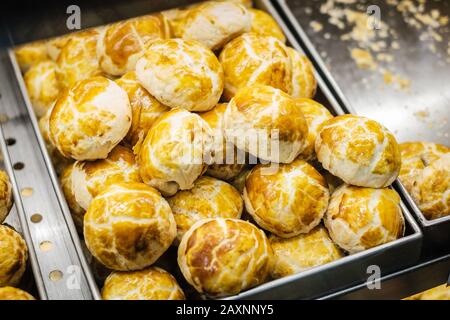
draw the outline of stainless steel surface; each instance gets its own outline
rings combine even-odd
[[[421,35],[428,31],[410,26],[393,6],[387,5],[385,1],[359,1],[352,3],[338,3],[340,9],[348,9],[358,12],[365,12],[368,5],[378,5],[381,10],[381,21],[394,31],[395,37],[391,35],[380,40],[386,42],[397,42],[399,48],[382,52],[393,56],[393,61],[388,63],[377,62],[378,67],[400,74],[411,81],[410,87],[401,89],[385,84],[383,78],[374,71],[361,70],[351,56],[349,48],[358,48],[358,41],[340,41],[342,35],[350,33],[349,28],[340,29],[328,24],[329,14],[321,14],[321,5],[332,2],[336,4],[340,1],[306,1],[278,0],[279,6],[295,30],[303,46],[319,67],[320,71],[345,109],[352,113],[363,115],[378,121],[392,131],[400,142],[413,141],[430,141],[450,146],[450,125],[449,121],[450,109],[450,45],[445,48],[442,44],[431,49],[430,42],[421,40]],[[424,231],[424,238],[432,244],[443,247],[450,245],[450,216],[432,220],[427,220],[401,183],[396,181],[395,186],[402,194],[417,218]],[[424,14],[435,8],[445,15],[450,15],[450,4],[445,1],[436,1],[424,8]],[[438,36],[442,37],[441,43],[450,44],[450,31],[445,27]],[[314,21],[325,27],[319,32],[311,26]],[[326,63],[322,58],[319,52],[326,53]],[[324,34],[329,34],[331,38],[325,39]],[[377,42],[381,39],[374,38]]]
[[[35,131],[37,127],[36,118],[29,116],[30,106],[27,96],[21,98],[21,93],[24,89],[24,84],[17,65],[14,57],[3,50],[0,54],[0,88],[1,96],[0,105],[2,116],[8,120],[1,124],[0,144],[4,157],[5,167],[11,179],[13,187],[15,202],[18,212],[23,233],[29,247],[31,263],[41,299],[90,299],[98,297],[97,287],[93,287],[84,271],[86,267],[85,258],[81,252],[77,238],[69,230],[73,223],[64,212],[58,197],[59,189],[52,182],[56,177],[53,170],[47,167],[48,157],[41,136],[36,136]],[[50,250],[40,250],[40,244],[44,241],[50,241],[52,245]],[[33,223],[30,218],[36,214],[40,214],[43,219],[38,223]],[[13,165],[18,162],[22,162],[25,167],[20,170],[13,169]],[[51,272],[61,272],[63,278],[59,279],[50,276]],[[5,138],[14,138],[16,143],[12,145],[6,145]]]

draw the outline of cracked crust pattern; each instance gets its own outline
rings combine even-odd
[[[102,291],[102,298],[105,300],[184,300],[185,298],[184,293],[173,276],[163,269],[156,267],[151,267],[140,271],[124,272],[114,272],[109,275],[105,281]]]
[[[103,77],[95,77],[79,82],[69,90],[65,90],[59,98],[52,110],[49,121],[50,135],[50,140],[63,156],[72,158],[76,160],[86,160],[105,159],[108,154],[126,135],[131,125],[131,109],[127,94],[114,82]]]
[[[206,111],[212,109],[218,102],[223,90],[223,69],[217,58],[212,51],[195,41],[191,41],[179,39],[170,39],[166,40],[157,40],[151,44],[136,64],[136,74],[139,81],[144,88],[152,95],[162,103],[172,108],[181,108],[191,111]]]
[[[176,224],[170,206],[157,190],[142,183],[120,183],[111,185],[95,197],[91,203],[84,217],[84,234],[87,247],[94,257],[107,267],[113,270],[124,271],[140,270],[154,263],[168,248],[176,236]]]
[[[16,286],[20,281],[25,270],[28,257],[28,251],[26,243],[20,234],[9,227],[0,224],[0,287],[7,286]]]
[[[195,180],[206,171],[206,166],[204,161],[206,156],[210,155],[212,148],[212,131],[206,122],[196,114],[187,111],[182,109],[173,109],[167,112],[158,119],[149,130],[140,150],[138,157],[138,162],[140,170],[140,175],[144,182],[156,188],[162,192],[164,196],[170,196],[176,193],[179,189],[184,190],[192,188]]]
[[[281,164],[277,167],[272,168],[268,165],[256,165],[247,177],[244,190],[244,199],[246,210],[262,228],[284,238],[292,237],[303,233],[307,233],[319,224],[327,208],[329,199],[329,191],[325,180],[316,169],[303,160],[297,159],[289,164]]]
[[[286,47],[278,38],[262,36],[254,33],[245,33],[226,44],[220,54],[219,59],[223,67],[225,83],[224,92],[224,98],[229,101],[236,93],[239,89],[254,85],[267,85],[281,90],[289,94],[292,94],[292,63]]]
[[[93,161],[78,161],[73,165],[72,180],[72,189],[77,203],[86,211],[93,198],[111,184],[122,182],[141,182],[139,171],[133,152],[124,146],[118,145],[109,153],[107,158]]]
[[[315,146],[315,150],[319,161],[324,168],[347,183],[352,185],[375,188],[380,188],[388,186],[396,179],[399,173],[401,165],[401,159],[399,147],[392,133],[375,121],[364,117],[352,115],[341,115],[329,120],[323,124],[323,126],[316,139]]]
[[[169,23],[163,14],[159,14],[143,16],[115,23],[108,26],[100,33],[96,48],[100,66],[105,73],[115,76],[120,76],[130,71],[134,71],[136,63],[148,45],[153,41],[159,39],[167,39],[171,36]]]
[[[269,239],[271,245],[274,252],[274,265],[271,274],[274,279],[298,273],[308,269],[328,263],[338,259],[344,256],[342,251],[334,244],[328,234],[326,228],[320,225],[315,228],[308,233],[289,238],[282,238],[272,235]]]
[[[270,273],[273,253],[265,233],[252,224],[242,220],[217,218],[202,220],[193,225],[183,237],[178,250],[178,264],[186,280],[200,293],[212,297],[220,297],[237,294],[242,291],[261,284],[265,282]]]
[[[194,223],[202,219],[211,218],[233,218],[240,219],[243,208],[243,201],[238,191],[231,185],[223,181],[205,176],[203,176],[196,180],[192,189],[177,192],[173,197],[167,199],[168,202],[172,209],[177,225],[177,240],[180,242],[183,236]]]
[[[400,206],[400,197],[397,192],[389,188],[379,189],[366,188],[347,185],[343,185],[334,191],[331,197],[329,206],[324,219],[325,224],[333,241],[343,249],[350,253],[356,253],[397,239],[404,236],[405,224],[402,212]]]

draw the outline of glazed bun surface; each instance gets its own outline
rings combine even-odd
[[[79,81],[86,79],[103,74],[99,66],[96,50],[97,42],[100,29],[91,29],[82,32],[78,32],[70,36],[68,40],[64,44],[59,53],[56,63],[57,64],[56,73],[59,81],[62,88],[69,88]]]
[[[28,257],[28,249],[24,240],[20,234],[12,229],[4,225],[0,225],[0,277],[0,287],[7,286],[14,286],[18,285],[26,268],[26,265]]]
[[[431,164],[423,169],[418,176],[412,189],[412,194],[413,198],[427,219],[435,219],[450,215],[450,153],[447,153],[431,163]]]
[[[324,221],[331,237],[335,243],[343,249],[350,253],[356,253],[397,239],[403,236],[405,228],[404,218],[400,206],[400,196],[393,190],[388,188],[380,189],[365,188],[347,185],[343,185],[335,190],[331,197],[328,209],[325,216]]]
[[[123,271],[140,270],[153,264],[168,248],[176,236],[176,224],[170,206],[157,190],[142,183],[118,183],[109,186],[102,192],[97,195],[91,203],[84,217],[84,235],[87,247],[93,256],[109,269]]]
[[[212,50],[220,49],[225,44],[237,36],[250,30],[251,24],[251,15],[245,6],[234,2],[220,1],[222,2],[209,1],[189,9],[182,23],[181,39],[190,40],[196,40]]]
[[[273,17],[264,11],[257,9],[252,8],[249,9],[251,16],[251,27],[250,32],[252,32],[262,36],[271,36],[276,38],[285,44],[286,38],[283,32],[277,23],[273,18]]]
[[[128,97],[125,91],[112,81],[103,77],[94,77],[77,83],[68,90],[64,91],[57,101],[50,115],[50,139],[55,147],[66,157],[70,157],[76,160],[86,160],[105,159],[108,154],[126,135],[131,125],[131,118],[132,114]]]
[[[264,160],[273,162],[290,163],[298,156],[305,146],[308,133],[308,126],[302,111],[296,104],[295,100],[282,91],[269,86],[256,85],[240,89],[229,103],[224,115],[224,131],[226,139],[234,144],[240,149]]]
[[[231,185],[223,181],[206,176],[202,176],[195,181],[192,189],[177,192],[175,195],[167,199],[174,215],[177,226],[177,240],[180,241],[184,235],[194,223],[202,219],[211,218],[231,218],[240,219],[243,208],[243,201],[238,191]]]
[[[223,70],[221,65],[212,51],[195,41],[190,41],[179,39],[170,39],[166,40],[158,40],[152,43],[138,61],[136,65],[136,71],[137,77],[142,86],[152,95],[162,103],[172,108],[181,108],[191,111],[206,111],[211,109],[216,105],[219,100],[223,90]]]
[[[85,210],[87,210],[93,198],[111,184],[122,182],[141,182],[139,171],[133,152],[124,146],[118,145],[109,153],[107,158],[93,161],[78,161],[73,165],[72,180],[72,186],[74,195],[77,203]]]
[[[6,172],[2,170],[0,170],[0,224],[3,223],[8,215],[11,208],[13,204],[13,199],[12,188],[10,180]]]
[[[184,300],[185,298],[182,290],[173,276],[161,268],[155,267],[151,267],[140,271],[122,272],[114,272],[109,275],[106,280],[102,292],[102,298],[105,300]]]
[[[8,286],[6,286],[0,288],[0,300],[36,300],[33,296],[26,292],[20,289]]]
[[[341,115],[329,120],[325,122],[315,141],[315,150],[319,161],[324,168],[347,183],[352,185],[375,188],[380,188],[388,186],[396,179],[399,173],[401,165],[401,159],[399,147],[393,134],[377,122],[360,116],[350,115]]]
[[[202,220],[193,225],[183,237],[178,250],[178,263],[181,271],[188,282],[200,293],[212,297],[220,297],[232,295],[265,282],[270,273],[273,253],[265,233],[249,222],[237,219],[227,219],[217,218]]]
[[[58,97],[60,92],[60,88],[56,74],[56,65],[51,59],[34,64],[25,74],[24,79],[28,94],[33,108],[38,118],[42,117],[51,108]]]
[[[317,88],[317,82],[315,78],[313,66],[311,62],[306,56],[301,54],[293,48],[288,47],[287,51],[290,57],[292,65],[292,90],[291,95],[295,98],[314,98]]]
[[[44,41],[37,41],[31,43],[25,44],[15,48],[14,52],[16,57],[17,62],[23,74],[34,64],[47,60],[48,58],[46,45]]]
[[[136,152],[139,148],[140,144],[144,139],[148,131],[155,121],[164,113],[170,110],[170,108],[162,104],[155,98],[151,95],[148,92],[145,88],[141,86],[137,79],[135,71],[127,73],[115,81],[128,95],[132,111],[132,120],[131,127],[124,140],[134,147],[137,145]]]
[[[202,119],[205,120],[213,131],[214,142],[213,149],[213,158],[207,169],[206,174],[215,178],[228,181],[233,179],[241,172],[245,165],[245,153],[238,149],[231,143],[226,141],[224,133],[224,115],[227,107],[227,103],[220,103],[209,111],[205,112],[199,114]]]
[[[399,144],[402,160],[402,164],[399,176],[400,180],[407,190],[411,193],[416,180],[424,168],[428,166],[434,161],[446,154],[450,153],[450,148],[443,145],[427,142],[407,142]]]
[[[140,150],[138,157],[138,162],[140,170],[140,174],[144,182],[158,189],[166,196],[170,196],[176,193],[179,189],[184,190],[192,188],[195,180],[206,171],[205,159],[211,153],[212,147],[212,132],[207,123],[196,114],[187,111],[182,109],[173,109],[167,112],[158,119],[149,130]]]
[[[258,225],[280,237],[287,238],[308,232],[319,224],[327,208],[329,199],[329,191],[325,180],[316,169],[303,160],[297,159],[289,164],[280,164],[277,168],[269,165],[258,165],[252,169],[245,182],[244,199],[246,209]]]
[[[96,48],[100,66],[105,73],[115,76],[120,76],[130,71],[134,71],[136,63],[148,45],[154,40],[170,38],[170,27],[168,22],[164,15],[159,14],[147,15],[115,23],[108,26],[103,29],[99,36]]]
[[[313,100],[306,98],[301,98],[299,99],[295,99],[298,107],[299,107],[303,114],[307,123],[308,129],[308,135],[306,141],[306,145],[299,156],[306,161],[316,160],[315,147],[315,143],[317,136],[322,128],[324,123],[328,120],[332,119],[333,116],[328,109],[327,109],[321,104]]]
[[[328,263],[343,257],[343,253],[332,241],[328,234],[327,230],[322,226],[318,226],[306,234],[301,234],[297,236],[289,238],[282,238],[272,235],[269,239],[271,245],[274,252],[274,266],[271,273],[273,278],[278,278],[287,276],[298,273],[311,268]]]

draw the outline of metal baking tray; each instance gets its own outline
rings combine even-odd
[[[321,10],[321,5],[325,5],[327,0],[319,4],[312,0],[299,1],[287,0],[277,0],[275,4],[292,28],[295,35],[337,98],[347,112],[363,115],[379,121],[393,132],[400,142],[413,141],[430,141],[450,146],[450,121],[449,117],[450,93],[447,86],[450,81],[450,48],[442,45],[450,43],[449,27],[444,28],[436,37],[442,37],[441,41],[424,40],[423,35],[433,35],[438,32],[414,27],[407,23],[401,13],[384,1],[359,1],[352,3],[341,3],[339,8],[362,12],[370,5],[376,5],[380,9],[382,22],[395,31],[384,38],[374,38],[392,46],[393,41],[399,45],[397,49],[390,49],[380,52],[394,57],[392,62],[376,61],[379,67],[394,74],[401,75],[410,82],[409,87],[401,89],[391,84],[387,85],[382,77],[369,71],[360,69],[352,59],[348,49],[360,46],[357,41],[343,41],[339,39],[351,31],[351,27],[340,29],[328,23],[329,16],[326,12],[335,9]],[[425,245],[430,247],[448,249],[450,245],[450,216],[428,221],[398,179],[394,184],[414,213],[423,231]],[[431,10],[437,10],[447,16],[450,12],[450,3],[445,1],[436,1],[428,4],[423,15],[431,14]],[[318,32],[314,25],[319,24],[322,29]],[[368,50],[374,55],[379,53]],[[409,17],[409,24],[414,19]]]
[[[422,236],[419,228],[404,205],[402,207],[406,223],[406,233],[403,238],[364,252],[343,258],[333,263],[309,270],[297,275],[273,281],[230,298],[235,299],[274,298],[311,298],[358,283],[366,281],[367,277],[366,269],[368,265],[376,264],[380,267],[383,274],[416,263],[419,257]],[[48,180],[45,185],[53,191],[59,206],[57,214],[65,219],[59,222],[64,224],[64,236],[70,237],[75,252],[70,252],[69,257],[76,256],[81,262],[86,263],[85,257],[81,257],[82,250],[78,236],[71,220],[67,204],[61,191],[58,180],[37,125],[37,120],[32,109],[14,54],[10,49],[9,56],[16,79],[11,81],[11,90],[17,89],[16,83],[22,95],[22,99],[13,106],[28,113],[22,115],[26,128],[34,131],[35,138],[32,150],[42,155],[43,166],[40,170],[48,169],[45,173]],[[318,89],[317,100],[322,102],[334,115],[346,113],[321,75],[317,72]],[[298,42],[287,27],[269,0],[258,0],[253,2],[255,7],[266,11],[275,18],[284,32],[290,45],[298,50],[303,51]],[[88,281],[85,287],[86,290],[91,290],[91,296],[84,296],[85,299],[98,299],[98,289],[93,282],[93,271],[83,265],[81,271]]]

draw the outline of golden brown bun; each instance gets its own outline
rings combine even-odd
[[[351,253],[356,253],[397,239],[403,236],[405,227],[403,215],[400,206],[400,198],[396,191],[388,188],[380,189],[365,188],[347,185],[343,185],[334,191],[331,197],[328,209],[324,219],[325,224],[333,241],[343,249]]]
[[[187,111],[182,109],[173,109],[161,116],[153,125],[150,129],[143,143],[138,156],[138,161],[141,177],[144,182],[158,189],[166,196],[170,196],[176,193],[178,189],[185,190],[192,188],[194,182],[206,169],[204,162],[205,157],[210,154],[212,147],[212,132],[207,123],[196,114]]]
[[[252,17],[246,7],[239,3],[226,1],[208,1],[188,9],[188,11],[184,17],[179,29],[180,33],[180,37],[186,40],[194,40],[199,42],[209,48],[215,50],[219,49],[228,42],[239,35],[250,30]]]
[[[445,284],[438,286],[417,294],[404,299],[405,300],[450,300],[450,287]]]
[[[138,153],[140,146],[148,131],[155,121],[165,112],[169,111],[170,108],[162,104],[155,98],[151,95],[148,92],[145,88],[141,86],[136,77],[136,73],[133,71],[127,73],[115,81],[121,88],[127,92],[132,111],[132,122],[131,127],[124,140],[136,148],[134,148],[135,153]]]
[[[72,175],[74,164],[69,164],[64,168],[60,177],[60,182],[66,201],[71,213],[72,218],[77,229],[81,234],[83,229],[83,222],[85,211],[78,203],[75,198],[74,192],[73,188]]]
[[[33,296],[26,292],[20,289],[8,286],[6,286],[0,288],[0,300],[36,300]]]
[[[66,44],[69,40],[69,39],[75,35],[75,33],[72,33],[68,34],[50,39],[46,42],[47,52],[50,59],[56,62],[59,56],[62,49]]]
[[[276,38],[285,43],[286,39],[281,29],[277,23],[273,18],[273,17],[264,11],[257,9],[251,8],[249,10],[251,14],[252,19],[251,20],[251,27],[250,31],[259,35],[264,36],[271,36]]]
[[[166,251],[176,236],[176,224],[170,207],[164,198],[153,188],[141,183],[117,183],[109,186],[102,192],[97,195],[91,203],[84,217],[84,234],[87,247],[94,257],[107,267],[114,270],[122,271],[139,270],[151,265]]]
[[[72,158],[76,160],[86,160],[105,159],[108,154],[126,135],[131,125],[131,108],[126,92],[111,80],[99,76],[78,82],[69,90],[65,90],[58,99],[50,115],[50,140],[63,156]]]
[[[0,287],[7,286],[16,286],[20,281],[25,270],[28,257],[28,250],[25,242],[21,235],[9,227],[4,225],[0,225],[0,277]]]
[[[138,61],[136,65],[136,74],[139,81],[144,88],[152,95],[162,103],[172,108],[182,108],[191,111],[206,111],[211,109],[216,105],[219,100],[223,90],[223,70],[217,58],[212,51],[195,41],[190,41],[179,39],[170,39],[166,40],[157,40],[152,43]]]
[[[44,41],[37,41],[22,45],[14,49],[15,56],[21,70],[23,74],[34,64],[47,60],[48,58],[46,45]]]
[[[317,136],[315,144],[315,149],[318,159],[324,168],[347,183],[354,185],[375,188],[380,188],[388,186],[397,178],[401,165],[401,159],[399,147],[393,134],[377,122],[364,117],[347,114],[338,116],[325,122],[321,130]]]
[[[205,120],[213,131],[214,142],[213,149],[213,156],[206,172],[207,175],[223,180],[231,180],[239,174],[245,165],[245,153],[238,149],[231,143],[226,141],[223,130],[224,130],[224,116],[227,106],[225,103],[220,103],[211,110],[199,114],[202,119]]]
[[[421,174],[422,170],[428,166],[434,161],[446,154],[450,153],[450,148],[439,144],[427,142],[407,142],[399,144],[402,160],[402,164],[399,176],[400,180],[410,194],[411,193],[417,177]]]
[[[114,272],[109,275],[106,280],[102,292],[102,298],[105,300],[184,300],[185,298],[184,293],[173,276],[161,268],[155,267],[151,267],[140,271],[124,272]]]
[[[99,30],[95,29],[91,29],[73,34],[61,49],[56,62],[57,66],[56,70],[58,79],[62,88],[69,88],[77,82],[92,77],[100,75],[102,72],[99,66],[96,51]]]
[[[42,117],[51,108],[58,97],[60,92],[60,87],[56,75],[56,65],[51,59],[34,64],[25,74],[24,79],[28,94],[34,110],[38,118]]]
[[[133,152],[124,146],[118,145],[109,153],[106,159],[91,161],[76,161],[73,167],[72,178],[72,186],[74,195],[77,203],[86,211],[94,197],[102,191],[109,185],[121,182],[141,182],[139,171]]]
[[[104,28],[100,34],[97,44],[97,55],[101,69],[108,74],[115,76],[120,76],[130,71],[134,71],[135,67],[137,61],[144,51],[148,44],[157,39],[165,39],[170,38],[170,27],[167,20],[164,15],[160,14],[143,16],[115,23]]]
[[[315,78],[313,65],[310,61],[305,55],[301,54],[293,48],[288,47],[287,50],[291,60],[292,64],[292,90],[291,95],[295,98],[314,98],[317,88],[317,82]]]
[[[329,199],[329,192],[325,180],[316,169],[303,160],[297,159],[289,164],[281,164],[277,167],[268,165],[258,165],[254,167],[246,180],[244,192],[244,199],[246,210],[262,228],[284,238],[292,237],[302,233],[307,233],[319,224],[327,208]]]
[[[299,99],[295,99],[297,105],[301,110],[304,116],[308,126],[308,135],[306,141],[306,145],[299,157],[307,161],[316,160],[315,148],[315,144],[316,138],[318,134],[322,128],[325,122],[333,117],[329,110],[327,109],[321,104],[313,100],[306,98],[301,98]]]
[[[50,118],[52,110],[54,105],[48,109],[44,116],[40,118],[38,123],[41,134],[43,138],[49,155],[53,165],[57,173],[57,174],[61,174],[64,169],[75,161],[73,159],[64,157],[59,151],[52,143],[50,139]]]
[[[296,104],[295,100],[282,91],[269,86],[256,85],[240,89],[229,103],[224,115],[224,129],[225,137],[239,148],[259,158],[273,162],[291,163],[300,153],[304,149],[308,133],[308,129],[306,121],[301,110]]]
[[[223,67],[225,83],[224,92],[224,97],[227,101],[231,99],[239,89],[254,85],[268,85],[281,90],[289,94],[292,92],[292,63],[285,45],[280,41],[273,37],[260,36],[254,33],[245,33],[228,43],[224,48],[220,54],[219,59]]]
[[[231,185],[223,181],[205,176],[203,176],[196,180],[192,189],[177,192],[175,195],[167,199],[174,215],[177,226],[177,240],[180,241],[183,236],[194,223],[202,219],[211,218],[233,218],[240,219],[243,208],[243,201],[238,191]]]
[[[0,170],[0,222],[1,224],[5,220],[8,215],[13,203],[12,191],[12,187],[8,176],[6,172],[2,170]]]
[[[449,215],[450,215],[450,153],[447,153],[431,163],[430,165],[426,167],[419,173],[412,190],[412,194],[413,198],[427,219],[435,219]]]
[[[287,276],[318,266],[328,263],[343,257],[343,253],[332,241],[328,234],[327,230],[323,226],[319,225],[308,233],[299,235],[291,238],[282,238],[272,235],[269,239],[271,245],[274,252],[274,266],[271,273],[273,278],[279,278]]]
[[[193,225],[183,237],[178,250],[178,264],[186,280],[200,293],[212,297],[220,297],[237,294],[242,291],[258,285],[265,282],[270,272],[273,253],[266,235],[251,223],[237,219],[227,219],[217,218],[202,220]]]

